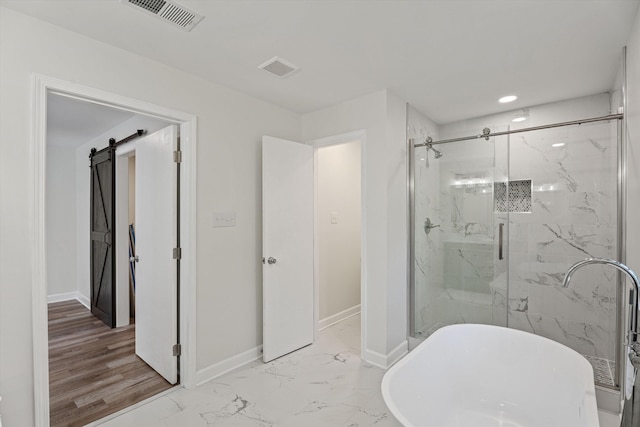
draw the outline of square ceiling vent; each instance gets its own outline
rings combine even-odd
[[[267,61],[259,66],[258,68],[263,70],[274,76],[281,78],[287,77],[296,72],[299,68],[291,63],[276,56]]]
[[[173,1],[165,0],[121,0],[122,2],[141,10],[186,31],[191,31],[205,16],[196,13]]]

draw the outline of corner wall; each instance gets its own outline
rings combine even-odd
[[[47,258],[46,262],[47,290],[49,296],[58,296],[75,293],[76,289],[75,273],[76,269],[76,245],[75,232],[76,228],[75,195],[74,191],[76,178],[75,163],[75,151],[73,147],[52,146],[48,144],[47,148],[46,193],[46,224]]]
[[[363,280],[366,284],[362,294],[363,314],[363,341],[362,355],[365,360],[376,365],[386,367],[407,351],[406,334],[407,319],[406,314],[407,295],[406,246],[407,223],[406,218],[406,178],[405,105],[400,99],[384,90],[317,111],[302,116],[302,140],[306,141],[339,135],[365,129],[366,137],[362,145],[364,189],[363,195],[365,214],[362,226],[365,244],[362,250],[362,258],[366,265]]]

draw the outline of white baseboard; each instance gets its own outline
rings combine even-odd
[[[48,295],[47,300],[48,303],[51,303],[67,301],[76,299],[78,293],[79,292],[76,291],[72,292],[63,293]]]
[[[372,365],[383,369],[387,369],[386,362],[386,356],[380,353],[376,352],[372,350],[366,349],[363,353],[362,357],[364,361]]]
[[[318,325],[318,329],[321,330],[325,329],[337,323],[355,315],[359,314],[361,310],[361,305],[359,304],[357,305],[330,316],[323,319],[319,320]]]
[[[367,349],[363,354],[363,359],[368,363],[383,369],[387,369],[393,365],[405,355],[408,353],[408,341],[406,340],[401,343],[388,354],[386,355]]]
[[[195,385],[198,386],[206,382],[216,378],[224,374],[256,360],[262,357],[262,345],[260,345],[251,349],[205,368],[196,372]]]
[[[91,310],[91,306],[89,298],[82,294],[78,292],[76,298],[76,299],[88,309]]]
[[[62,302],[65,301],[76,300],[82,304],[87,308],[90,309],[90,302],[88,298],[80,293],[76,291],[72,292],[63,293],[48,295],[47,300],[48,303]]]
[[[395,348],[387,355],[387,367],[391,367],[393,365],[408,353],[408,341],[406,340],[401,343]]]

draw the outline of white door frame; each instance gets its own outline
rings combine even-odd
[[[115,170],[116,215],[115,219],[116,263],[116,327],[124,326],[130,324],[130,309],[129,286],[130,286],[129,237],[129,158],[135,155],[136,145],[136,139],[122,146],[116,148],[114,159],[116,163]]]
[[[306,143],[314,147],[314,161],[317,166],[317,151],[319,148],[342,144],[355,141],[360,141],[361,157],[361,189],[360,193],[361,203],[361,260],[360,264],[361,276],[360,288],[361,300],[361,358],[365,360],[368,338],[366,325],[368,313],[367,309],[366,244],[366,208],[365,204],[366,186],[366,131],[365,129],[308,141]],[[318,227],[317,215],[314,215],[314,335],[314,340],[318,338],[319,328],[319,241],[318,237],[319,233]],[[317,209],[317,198],[318,194],[317,185],[317,167],[314,167],[314,210]]]
[[[181,195],[180,216],[182,255],[180,277],[180,338],[182,346],[182,355],[180,359],[181,385],[189,388],[195,386],[196,365],[195,361],[196,297],[196,150],[197,120],[196,116],[105,91],[33,73],[32,80],[32,119],[29,146],[33,161],[29,175],[33,180],[31,184],[32,239],[33,245],[32,272],[32,300],[35,425],[39,427],[49,427],[48,313],[47,308],[45,201],[47,112],[47,94],[52,93],[170,121],[180,125],[182,158],[180,191]]]

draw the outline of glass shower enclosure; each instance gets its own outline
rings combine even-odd
[[[612,116],[612,96],[607,93],[437,126],[410,105],[407,109],[410,210],[410,343],[416,345],[440,327],[458,323],[479,323],[503,326],[531,332],[560,342],[583,354],[593,365],[597,385],[616,389],[619,385],[616,366],[620,359],[618,314],[616,308],[618,275],[615,270],[603,268],[583,269],[577,273],[570,289],[561,286],[566,270],[574,263],[585,258],[618,258],[618,119],[546,128],[550,124],[564,123],[588,118]],[[527,120],[515,123],[511,119],[527,114]],[[519,132],[533,127],[542,129]]]

